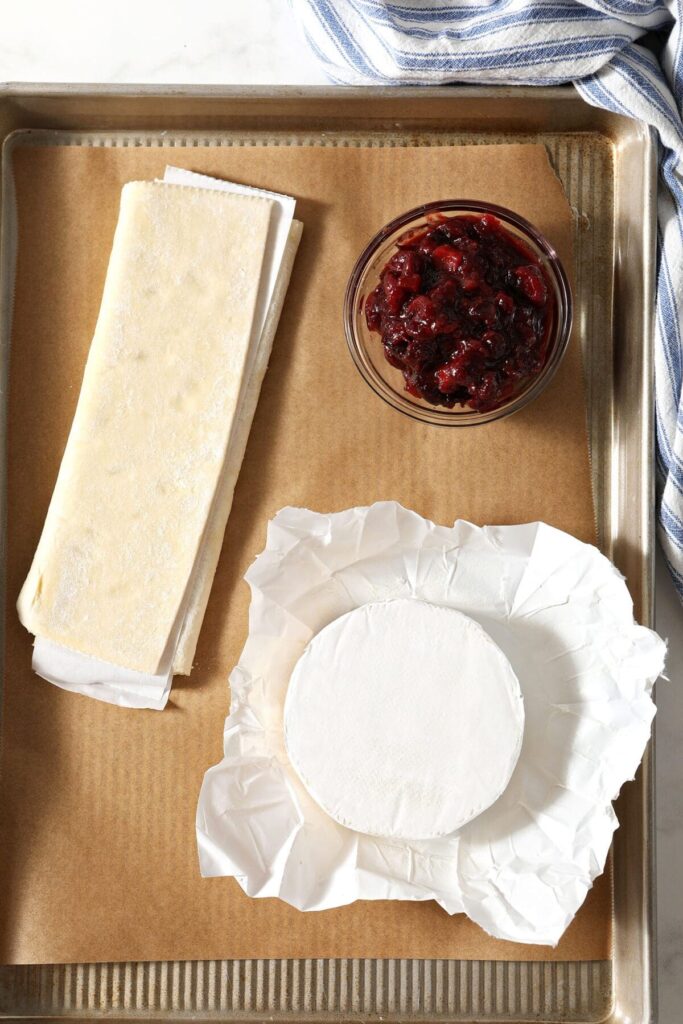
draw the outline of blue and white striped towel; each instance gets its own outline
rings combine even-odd
[[[679,594],[683,600],[683,126],[683,0],[482,0],[471,2],[440,0],[290,0],[311,46],[331,79],[342,84],[440,84],[458,82],[554,85],[573,80],[580,94],[591,104],[643,120],[656,128],[660,139],[659,246],[655,348],[655,370],[659,538]],[[661,63],[636,40],[649,31],[661,45]]]

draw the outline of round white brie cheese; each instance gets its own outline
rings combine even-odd
[[[339,824],[369,835],[407,839],[424,839],[450,834],[489,807],[505,790],[520,754],[524,724],[523,700],[518,680],[507,658],[478,623],[458,611],[414,598],[366,604],[336,619],[314,637],[295,666],[287,693],[284,715],[285,742],[290,761],[313,799]]]

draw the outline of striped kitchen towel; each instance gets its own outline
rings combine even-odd
[[[656,129],[660,142],[660,171],[655,368],[657,463],[657,513],[660,541],[678,591],[683,600],[683,112],[683,0],[507,0],[440,0],[290,0],[311,46],[331,80],[343,84],[441,84],[457,82],[551,85],[572,81],[586,102],[646,121]],[[648,32],[661,52],[660,60],[636,40]]]

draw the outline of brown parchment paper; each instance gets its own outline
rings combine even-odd
[[[462,516],[478,523],[514,523],[541,518],[588,541],[594,537],[579,346],[576,336],[553,384],[539,400],[509,420],[479,428],[450,430],[418,424],[385,406],[362,381],[346,351],[341,320],[342,292],[356,256],[371,235],[397,213],[422,202],[456,196],[488,200],[512,207],[540,227],[571,267],[571,213],[542,147],[395,148],[353,147],[97,148],[26,145],[14,151],[19,233],[9,404],[9,493],[4,730],[0,784],[0,878],[2,882],[0,961],[41,962],[260,957],[432,957],[516,960],[602,959],[609,951],[610,889],[607,875],[597,883],[557,950],[493,941],[463,915],[450,918],[434,903],[360,903],[339,910],[303,914],[275,900],[249,900],[232,880],[199,878],[193,824],[202,773],[221,757],[222,729],[230,698],[226,680],[245,639],[249,593],[241,576],[264,544],[267,519],[286,503],[327,511],[392,498],[443,524]],[[18,623],[14,603],[32,559],[70,425],[97,313],[123,182],[162,175],[166,162],[295,195],[305,230],[240,478],[192,676],[175,682],[169,707],[163,712],[122,710],[61,691],[31,674],[31,638]]]

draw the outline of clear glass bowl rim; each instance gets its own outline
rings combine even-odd
[[[371,238],[356,261],[347,284],[343,305],[345,336],[351,356],[362,377],[375,393],[393,408],[419,421],[445,426],[474,426],[492,422],[519,411],[540,395],[553,378],[565,353],[571,333],[573,316],[572,296],[568,278],[556,250],[533,224],[517,213],[505,207],[479,200],[451,199],[430,202],[408,210],[385,225]],[[364,314],[358,310],[358,289],[366,267],[382,244],[401,228],[436,211],[454,215],[460,212],[490,213],[519,230],[544,256],[557,288],[558,306],[554,341],[550,356],[543,369],[527,388],[506,404],[489,412],[458,412],[436,406],[419,406],[412,403],[383,379],[365,357],[363,344],[357,332],[357,317]]]

